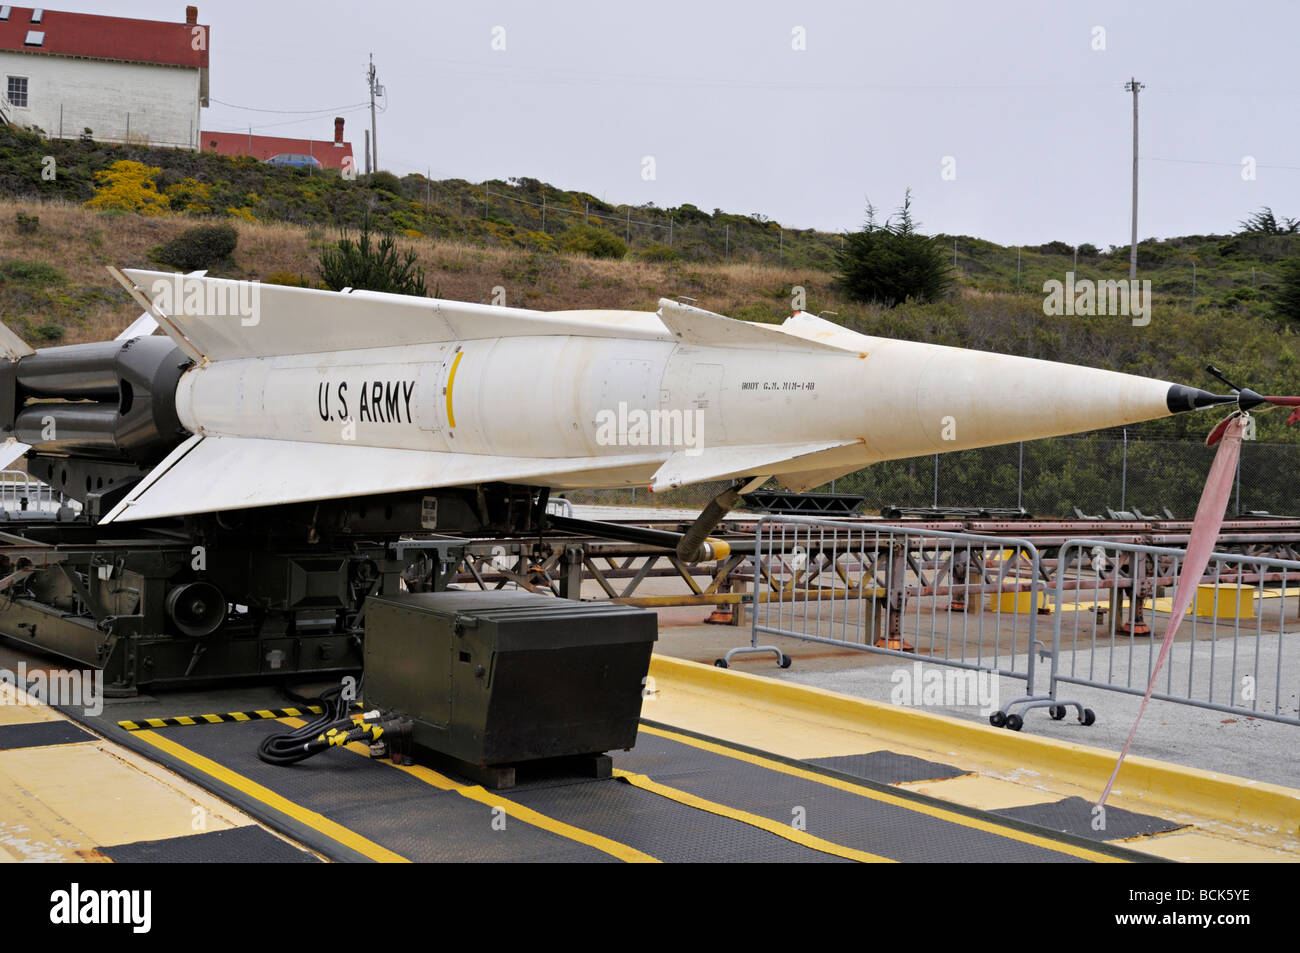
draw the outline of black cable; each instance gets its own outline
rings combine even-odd
[[[258,755],[261,760],[269,764],[285,766],[297,763],[322,751],[331,746],[330,733],[349,732],[355,729],[356,725],[349,716],[351,700],[343,697],[343,685],[324,690],[317,699],[303,699],[302,703],[319,704],[323,711],[314,720],[295,730],[265,737],[259,746]]]

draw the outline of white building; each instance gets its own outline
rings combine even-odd
[[[49,137],[76,138],[89,128],[94,140],[189,148],[199,147],[200,109],[208,104],[209,27],[197,23],[197,7],[187,6],[184,24],[54,11],[4,5],[0,7],[0,112],[5,120],[19,127],[36,127]]]

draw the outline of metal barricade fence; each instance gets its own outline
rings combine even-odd
[[[1027,539],[987,536],[879,524],[783,516],[761,518],[756,526],[750,645],[733,649],[714,664],[727,668],[737,654],[772,652],[784,668],[791,660],[775,646],[760,644],[760,635],[776,635],[1023,680],[1024,695],[1000,707],[989,719],[996,725],[1020,728],[1020,716],[1007,713],[1011,706],[1029,703],[1055,704],[1055,699],[1035,694],[1036,660],[1046,651],[1037,634],[1038,614],[1046,609],[1047,586],[1037,548]]]
[[[1295,597],[1300,611],[1300,562],[1215,552],[1198,586],[1198,591],[1158,677],[1153,698],[1262,719],[1300,725],[1300,624],[1286,634],[1288,599]],[[1056,567],[1050,691],[1053,718],[1061,716],[1063,705],[1055,699],[1062,683],[1144,696],[1166,631],[1159,621],[1167,622],[1184,556],[1184,550],[1100,540],[1070,540],[1062,545]],[[1045,704],[1035,699],[1027,708]]]
[[[19,470],[2,470],[0,474],[0,518],[33,518],[58,516],[61,511],[71,513],[80,509],[80,504],[75,500],[69,501],[63,493]]]

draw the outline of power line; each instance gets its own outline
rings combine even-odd
[[[714,87],[719,88],[795,90],[871,90],[909,92],[944,91],[980,91],[999,90],[1018,91],[1102,90],[1110,87],[1105,84],[1056,83],[1024,84],[972,83],[883,83],[861,82],[790,82],[763,80],[693,77],[644,74],[550,70],[543,72],[491,68],[483,69],[477,62],[442,59],[430,70],[462,77],[469,75],[482,78],[527,82],[544,85],[589,84],[595,80],[603,84],[623,84],[696,88]]]
[[[210,96],[211,101],[231,108],[247,111],[269,113],[302,115],[332,112],[366,105],[365,102],[332,107],[327,107],[316,109],[304,109],[300,110],[288,109],[272,109],[242,106],[221,100]]]
[[[260,130],[304,123],[309,122],[319,122],[321,117],[317,116],[277,122],[245,126],[237,131],[244,132],[251,130]],[[359,106],[346,110],[331,110],[331,112],[336,112],[345,115],[364,110],[367,104],[360,104]]]
[[[1208,165],[1239,168],[1242,163],[1228,161],[1185,159],[1147,156],[1141,156],[1141,160],[1148,161],[1187,164]],[[1256,168],[1261,168],[1294,171],[1300,171],[1300,166],[1273,165],[1257,164]]]

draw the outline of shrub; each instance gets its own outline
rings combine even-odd
[[[637,257],[646,261],[663,263],[677,261],[681,257],[677,249],[662,243],[652,243],[636,251]]]
[[[228,261],[233,253],[238,242],[238,231],[229,224],[199,226],[188,229],[167,243],[152,250],[151,255],[154,259],[187,272],[211,267]]]
[[[609,259],[621,259],[627,255],[627,246],[622,239],[598,227],[587,224],[575,224],[568,229],[561,238],[561,247],[567,251],[584,254],[594,258]]]
[[[161,169],[130,160],[121,160],[113,163],[109,168],[95,173],[95,179],[98,184],[95,196],[84,203],[86,207],[103,211],[115,210],[150,215],[160,215],[168,211],[170,204],[168,197],[158,192],[155,180],[161,173]]]
[[[185,177],[164,190],[171,208],[179,212],[196,215],[203,215],[212,213],[212,190],[210,186],[191,177]]]
[[[40,262],[30,262],[18,259],[0,260],[0,282],[7,281],[23,284],[42,286],[61,285],[67,281],[63,273],[53,266]]]
[[[1100,253],[1098,247],[1089,243],[1083,243],[1078,246],[1077,252],[1080,257],[1097,257]]]
[[[1037,247],[1037,252],[1045,254],[1064,255],[1068,256],[1073,254],[1074,247],[1063,241],[1055,240]]]
[[[351,239],[346,233],[332,246],[322,249],[317,270],[328,288],[338,291],[346,287],[365,290],[423,296],[428,296],[423,270],[418,264],[416,253],[411,248],[399,255],[393,235],[384,233],[376,245],[367,217],[356,240]]]
[[[401,180],[391,172],[383,171],[377,171],[371,174],[368,184],[371,189],[386,191],[396,196],[400,196],[402,192]]]
[[[34,334],[43,341],[54,342],[61,340],[65,333],[65,328],[60,325],[53,323],[44,323],[34,329]]]
[[[39,227],[39,216],[27,215],[20,211],[16,213],[16,219],[17,231],[21,234],[28,234],[35,233]]]
[[[309,288],[313,285],[306,277],[285,271],[274,271],[262,280],[266,284],[295,287]]]

